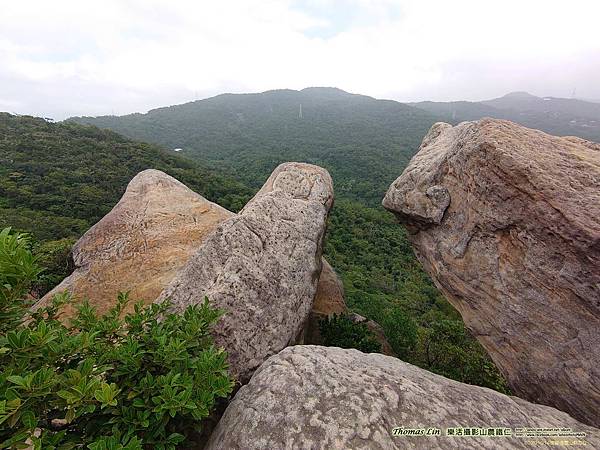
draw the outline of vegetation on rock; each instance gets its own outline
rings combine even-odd
[[[127,294],[120,295],[113,309],[101,317],[84,301],[78,308],[78,313],[68,328],[59,321],[61,308],[71,299],[67,293],[56,296],[51,306],[31,312],[26,295],[42,271],[30,251],[27,237],[4,229],[0,234],[0,400],[0,448],[88,448],[92,450],[157,448],[173,449],[200,427],[200,421],[210,415],[218,400],[227,397],[232,391],[233,383],[227,372],[226,352],[214,347],[209,330],[222,313],[211,308],[206,299],[203,304],[188,307],[181,315],[167,314],[168,302],[145,307],[137,303],[134,312],[120,319],[121,313],[129,300]]]
[[[323,345],[344,348],[354,348],[366,353],[381,352],[381,345],[373,334],[364,323],[354,323],[350,318],[345,315],[341,315],[334,314],[319,321],[319,328]]]

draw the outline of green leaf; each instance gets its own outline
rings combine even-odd
[[[27,410],[22,413],[21,417],[21,421],[25,427],[32,429],[36,427],[38,422],[34,412],[30,410]]]
[[[26,388],[28,387],[26,382],[27,380],[21,376],[13,375],[14,376],[10,376],[6,379],[12,383],[18,385],[19,387]]]

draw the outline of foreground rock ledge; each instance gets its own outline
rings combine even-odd
[[[513,392],[531,401],[554,406],[589,424],[600,427],[600,145],[577,138],[558,138],[505,121],[485,119],[477,122],[465,122],[455,127],[441,123],[434,125],[405,171],[390,188],[382,204],[407,225],[416,254],[445,296],[460,312],[465,322],[506,376]]]
[[[295,346],[286,349],[266,361],[256,372],[248,384],[239,390],[211,436],[207,449],[356,449],[445,449],[450,448],[473,449],[550,448],[550,446],[528,444],[525,438],[493,437],[394,437],[390,434],[395,426],[408,428],[435,427],[444,430],[448,427],[568,427],[586,433],[587,448],[600,448],[600,431],[582,424],[566,414],[550,407],[532,404],[519,398],[507,396],[488,389],[456,382],[387,356],[329,347]]]
[[[322,244],[328,212],[333,202],[333,187],[331,178],[326,170],[309,164],[288,163],[278,166],[263,187],[238,215],[220,224],[165,290],[157,301],[169,298],[173,301],[173,310],[177,312],[208,297],[212,305],[227,312],[212,331],[217,345],[224,347],[228,353],[232,375],[243,383],[263,361],[299,338],[312,306],[321,269]]]
[[[122,198],[114,208],[78,240],[73,249],[73,256],[76,268],[74,272],[38,302],[36,308],[47,305],[55,294],[66,290],[71,292],[77,299],[87,298],[102,314],[115,305],[118,293],[130,291],[131,300],[143,300],[149,304],[156,298],[195,252],[203,240],[220,223],[234,214],[202,197],[177,180],[158,170],[149,169],[141,172],[131,180]],[[75,310],[69,305],[64,315],[72,316]],[[134,307],[130,303],[129,310]]]

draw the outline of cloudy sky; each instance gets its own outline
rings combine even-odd
[[[510,91],[525,90],[537,95],[572,97],[600,99],[600,0],[504,0],[500,2],[476,0],[185,0],[0,0],[0,111],[60,118],[76,115],[124,114],[216,95],[225,92],[255,92],[279,88],[300,89],[309,86],[335,86],[351,92],[404,101],[494,98]]]

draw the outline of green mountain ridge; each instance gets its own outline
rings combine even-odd
[[[0,112],[0,227],[11,226],[33,234],[40,241],[78,237],[108,212],[119,199],[130,179],[142,170],[149,168],[160,169],[177,178],[208,198],[234,210],[240,209],[253,192],[240,183],[154,145],[133,141],[111,131],[70,123],[51,123],[43,119],[29,116],[16,116]]]
[[[372,205],[378,205],[387,187],[401,172],[418,147],[423,136],[438,118],[424,111],[390,100],[380,100],[331,88],[308,88],[300,91],[278,90],[255,94],[224,94],[204,100],[152,110],[145,114],[134,114],[125,116],[79,117],[68,120],[110,129],[132,138],[156,143],[169,148],[182,148],[181,153],[214,167],[231,170],[235,177],[257,188],[280,162],[296,160],[317,164],[329,170],[334,179],[337,196],[366,202]]]
[[[464,121],[475,120],[485,117],[490,117],[509,120],[531,128],[539,129],[550,134],[565,136],[571,135],[598,142],[600,138],[600,104],[584,100],[549,97],[538,97],[525,92],[513,92],[499,98],[477,102],[456,101],[450,102],[419,102],[409,104],[428,112],[443,117],[444,120],[454,124]]]

